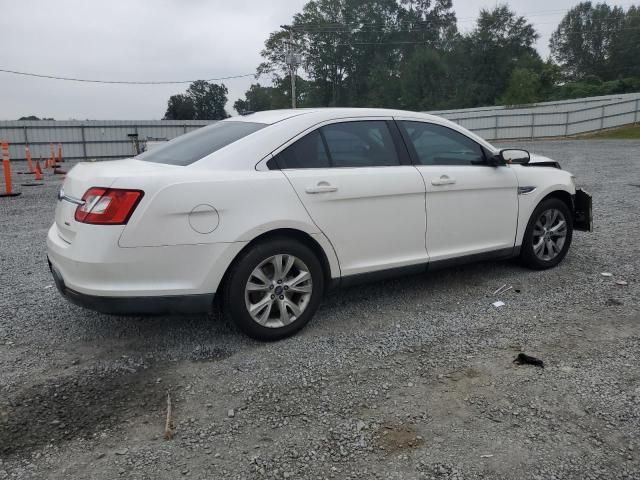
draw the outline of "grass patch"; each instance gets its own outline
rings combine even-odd
[[[634,124],[622,127],[601,132],[594,133],[579,137],[586,139],[640,139],[640,124]]]

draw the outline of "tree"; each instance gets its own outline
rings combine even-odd
[[[570,10],[564,17],[550,39],[550,47],[553,57],[561,66],[567,78],[574,80],[583,78],[588,75],[596,75],[603,79],[615,78],[615,73],[610,70],[611,49],[615,39],[620,33],[625,20],[624,11],[619,7],[612,7],[603,3],[594,5],[588,1],[579,4]]]
[[[427,110],[439,107],[447,96],[448,83],[441,81],[447,77],[447,67],[437,51],[422,48],[417,50],[406,60],[401,68],[400,82],[401,88],[401,98],[400,103],[402,107],[418,110]]]
[[[417,45],[436,47],[445,45],[445,37],[455,30],[455,17],[451,9],[451,0],[310,0],[294,18],[292,23],[296,45],[303,58],[302,66],[309,81],[308,101],[321,106],[343,106],[392,105],[396,103],[398,96],[385,90],[386,85],[393,87],[391,80],[398,77],[400,67],[405,57],[412,55]],[[271,34],[265,43],[265,48],[261,53],[265,61],[258,67],[258,73],[268,73],[282,78],[286,72],[284,42],[289,36],[288,32],[279,31]]]
[[[19,118],[18,121],[39,121],[40,119],[40,118],[34,115],[29,115],[31,116],[24,116]]]
[[[191,120],[195,119],[195,108],[192,99],[186,95],[182,94],[174,95],[169,98],[168,103],[167,110],[164,117],[165,120]]]
[[[192,83],[187,90],[186,95],[192,99],[194,106],[196,120],[218,120],[230,117],[226,111],[225,108],[227,101],[228,88],[223,84],[217,84],[209,83],[203,80],[199,80]]]
[[[612,38],[610,48],[610,65],[609,72],[612,76],[621,78],[634,76],[640,78],[640,7],[632,6],[626,12],[622,26],[614,37]]]
[[[521,63],[542,65],[542,61],[533,46],[538,36],[533,26],[523,16],[518,16],[504,4],[491,10],[482,9],[475,29],[460,41],[457,48],[461,49],[469,67],[465,75],[457,76],[466,86],[466,106],[493,105],[506,89],[512,72]]]
[[[174,95],[170,97],[164,119],[175,119],[184,120],[188,119],[201,120],[218,120],[226,118],[229,116],[225,109],[227,101],[227,87],[223,84],[217,84],[209,83],[203,80],[199,80],[192,83],[187,90],[185,94]]]
[[[240,114],[249,111],[259,111],[268,110],[273,108],[273,87],[263,87],[258,83],[256,84],[252,84],[249,89],[245,93],[245,99],[238,99],[233,105],[235,110]]]
[[[499,101],[501,103],[508,106],[523,105],[533,103],[539,100],[539,94],[541,86],[540,76],[535,72],[526,68],[518,67],[512,71],[507,88]]]

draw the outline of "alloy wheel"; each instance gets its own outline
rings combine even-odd
[[[541,260],[546,261],[550,261],[557,257],[562,251],[566,240],[568,230],[566,218],[560,210],[553,208],[541,213],[534,225],[533,232],[533,250],[535,255]]]
[[[254,321],[265,327],[272,328],[280,328],[290,324],[301,316],[308,304],[312,294],[313,285],[310,270],[302,260],[292,255],[284,254],[278,254],[270,257],[263,261],[253,270],[248,279],[245,288],[245,302],[247,310]]]

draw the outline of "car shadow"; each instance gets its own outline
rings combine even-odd
[[[329,291],[315,317],[300,333],[299,338],[335,335],[336,331],[355,331],[368,323],[366,312],[372,312],[379,316],[384,316],[386,312],[398,312],[423,307],[434,312],[455,308],[457,303],[489,293],[508,281],[516,281],[523,269],[514,262],[508,260],[484,262],[454,267],[437,271],[380,281]],[[225,319],[217,307],[212,314],[190,315],[135,316],[116,316],[94,313],[69,304],[70,313],[81,329],[81,342],[101,347],[103,356],[132,355],[168,360],[200,360],[226,358],[241,350],[258,348],[266,343],[248,338],[233,325]],[[369,326],[375,328],[376,321]],[[451,299],[458,300],[450,305]],[[434,310],[435,301],[438,307]]]

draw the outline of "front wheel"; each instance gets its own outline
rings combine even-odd
[[[303,244],[286,238],[274,238],[254,246],[240,257],[231,270],[224,291],[223,307],[238,327],[249,336],[263,340],[277,340],[291,335],[299,330],[311,319],[318,307],[324,291],[324,278],[321,265],[315,254]]]
[[[566,203],[556,198],[548,198],[540,203],[534,211],[529,221],[524,237],[520,257],[523,263],[527,266],[534,269],[547,269],[558,265],[566,255],[572,241],[573,225],[571,213]]]

